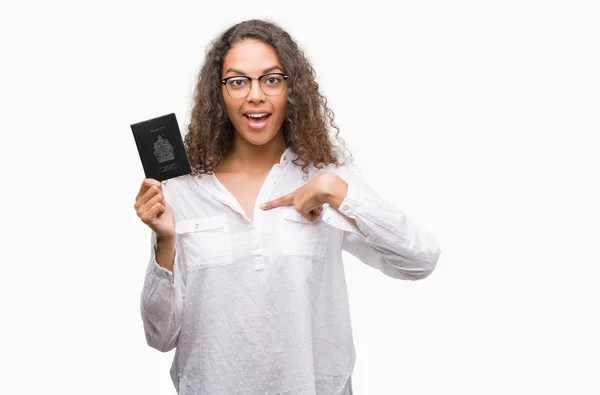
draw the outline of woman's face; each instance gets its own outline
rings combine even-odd
[[[257,79],[253,79],[250,84],[248,94],[244,95],[247,90],[249,81],[242,79],[230,79],[226,85],[221,85],[228,116],[239,137],[254,145],[263,145],[269,142],[280,133],[285,118],[287,99],[287,82],[276,75],[264,77],[262,90]],[[222,78],[243,76],[256,77],[271,73],[285,73],[274,49],[270,46],[260,41],[252,39],[244,39],[234,45],[224,57]],[[268,95],[263,90],[267,91]]]

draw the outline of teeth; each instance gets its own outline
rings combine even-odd
[[[269,115],[266,113],[262,114],[247,114],[248,117],[254,118],[258,118],[263,117]]]

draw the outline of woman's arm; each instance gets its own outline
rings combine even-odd
[[[339,166],[329,174],[325,173],[321,176],[328,178],[324,200],[328,205],[323,213],[323,219],[332,226],[344,229],[343,248],[363,262],[394,278],[416,280],[425,278],[434,270],[440,255],[440,247],[431,235],[411,221],[403,212],[385,200],[368,187],[364,181],[347,166]]]
[[[161,351],[166,352],[176,347],[182,322],[183,304],[185,293],[185,277],[179,263],[179,256],[174,239],[156,242],[156,234],[152,231],[152,248],[151,257],[146,274],[141,300],[141,314],[147,342],[150,346]],[[172,270],[167,269],[170,265]],[[170,257],[172,259],[169,266]]]

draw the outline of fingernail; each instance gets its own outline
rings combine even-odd
[[[264,203],[260,205],[260,208],[264,210],[266,207],[266,203],[265,205]]]

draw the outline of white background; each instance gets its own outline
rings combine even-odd
[[[2,155],[2,250],[1,394],[175,394],[168,372],[173,353],[162,354],[146,345],[139,312],[139,298],[149,251],[149,231],[135,216],[133,204],[143,173],[129,124],[175,111],[182,127],[187,125],[195,79],[209,41],[232,24],[248,18],[269,18],[288,30],[310,57],[344,136],[368,184],[435,236],[443,251],[436,271],[426,280],[415,282],[396,281],[345,255],[357,358],[353,383],[357,395],[416,394],[600,394],[599,254],[599,146],[596,139],[600,130],[600,16],[592,1],[464,1],[372,2],[359,3],[236,1],[182,3],[126,2],[30,2],[3,6],[0,11]]]

